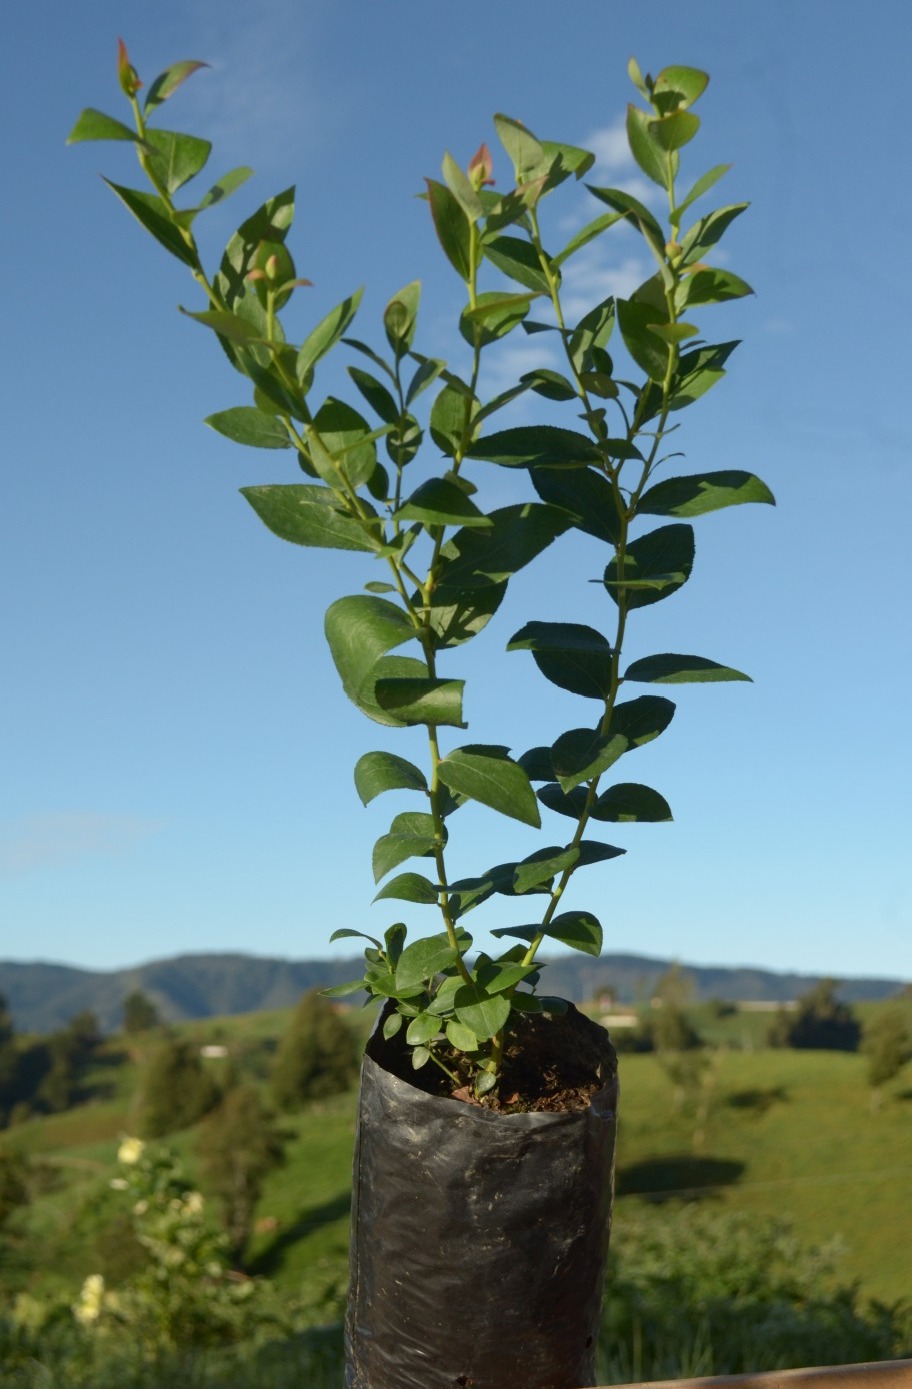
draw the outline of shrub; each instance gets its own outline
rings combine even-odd
[[[781,1009],[768,1034],[769,1044],[773,1046],[812,1049],[851,1051],[858,1050],[861,1034],[861,1027],[848,1005],[837,999],[835,980],[823,979],[798,1000],[796,1011],[790,1014]]]
[[[219,1098],[219,1089],[214,1079],[204,1066],[197,1048],[189,1041],[177,1038],[167,1038],[155,1051],[146,1070],[141,1087],[139,1107],[139,1130],[144,1138],[159,1138],[192,1125],[214,1108]]]
[[[316,992],[310,992],[302,998],[281,1041],[273,1067],[272,1088],[276,1104],[289,1110],[303,1101],[325,1097],[346,1090],[358,1075],[359,1049],[352,1031],[329,1003]]]

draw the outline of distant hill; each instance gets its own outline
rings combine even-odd
[[[360,975],[360,958],[294,961],[237,954],[185,954],[118,971],[93,971],[47,963],[0,962],[0,993],[6,998],[17,1032],[47,1033],[61,1027],[75,1014],[87,1010],[94,1012],[104,1032],[120,1030],[124,997],[138,988],[155,1003],[163,1019],[170,1022],[292,1007],[305,990],[336,984]],[[582,955],[563,956],[551,962],[543,976],[542,990],[585,1003],[603,989],[611,989],[619,1002],[632,1002],[650,997],[660,976],[670,967],[670,961],[625,954],[607,954],[596,960]],[[755,969],[681,965],[692,983],[694,1001],[718,998],[733,1001],[790,1001],[808,990],[820,977]],[[885,999],[903,988],[899,979],[856,978],[840,980],[839,995],[849,1002]]]

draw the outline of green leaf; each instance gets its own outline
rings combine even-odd
[[[251,347],[264,341],[260,334],[260,329],[248,319],[235,312],[220,310],[209,310],[193,312],[181,308],[180,310],[185,316],[215,332],[220,338],[242,347]]]
[[[389,344],[396,354],[397,360],[411,350],[415,329],[421,289],[420,281],[412,281],[390,299],[384,311],[384,326]]]
[[[253,267],[261,242],[283,242],[294,217],[294,188],[288,188],[269,200],[244,221],[230,239],[223,255],[214,286],[231,309],[247,298],[260,308],[254,295],[247,296],[246,276]]]
[[[506,755],[506,750],[500,747],[474,744],[455,749],[438,764],[438,776],[450,790],[477,801],[505,815],[538,828],[541,822],[536,800],[527,776],[521,767]]]
[[[468,282],[472,274],[471,257],[471,233],[470,224],[458,201],[448,187],[434,180],[425,179],[433,221],[441,245],[449,261],[464,282]]]
[[[374,903],[382,899],[396,899],[422,904],[436,904],[438,900],[438,888],[425,877],[413,872],[407,872],[396,876],[377,893],[373,899]]]
[[[477,1051],[479,1046],[479,1040],[472,1030],[456,1019],[452,1019],[446,1023],[446,1037],[450,1044],[458,1051],[469,1053]]]
[[[379,882],[390,870],[411,857],[429,857],[433,855],[438,844],[433,816],[424,812],[406,812],[395,816],[388,833],[376,840],[373,852],[372,861],[375,882]]]
[[[653,243],[664,246],[664,237],[660,224],[645,206],[630,194],[622,190],[598,188],[587,185],[590,192],[636,225],[643,235]]]
[[[418,940],[406,947],[396,967],[396,984],[398,988],[408,989],[427,982],[440,972],[447,969],[455,963],[459,952],[450,943],[445,933]]]
[[[564,793],[568,793],[576,787],[597,777],[622,756],[628,747],[628,740],[622,732],[614,732],[604,735],[597,729],[575,729],[562,734],[551,748],[551,756],[555,775]]]
[[[467,456],[511,467],[558,466],[578,468],[591,464],[601,464],[602,456],[592,440],[576,431],[545,425],[515,427],[477,439],[467,451]]]
[[[150,157],[150,163],[157,177],[166,188],[169,194],[173,194],[200,172],[208,160],[212,147],[211,142],[190,135],[155,129],[149,129],[146,138],[154,152]]]
[[[364,978],[351,981],[321,989],[320,993],[323,997],[334,998],[341,998],[366,989],[367,985]]]
[[[444,369],[445,363],[436,359],[422,358],[415,372],[406,394],[406,404],[410,405],[416,398],[436,380]]]
[[[526,385],[538,394],[548,399],[560,401],[565,401],[577,398],[577,390],[564,375],[552,370],[541,368],[524,374],[520,379],[522,383]]]
[[[535,503],[523,503],[498,509],[490,513],[491,527],[462,529],[442,546],[441,557],[444,561],[435,592],[435,601],[452,601],[452,595],[462,595],[465,591],[501,585],[532,560],[570,525],[569,517],[546,505]]]
[[[633,300],[617,300],[617,317],[624,343],[635,363],[656,383],[663,382],[668,368],[669,348],[654,331],[656,310],[648,304]]]
[[[474,418],[477,411],[477,401],[462,383],[451,383],[445,385],[436,397],[431,410],[429,425],[432,439],[447,457],[458,458],[462,456],[463,449],[471,440],[477,427]]]
[[[696,201],[702,196],[731,168],[730,164],[715,166],[697,180],[685,198],[677,207],[671,219],[674,226],[678,226],[682,215]]]
[[[596,305],[584,315],[570,335],[567,350],[577,372],[581,374],[594,370],[601,361],[597,349],[604,349],[612,334],[616,315],[616,302],[613,296]]]
[[[583,624],[534,622],[527,624],[510,639],[506,650],[530,650],[539,669],[545,677],[560,687],[590,698],[605,700],[610,696],[612,685],[612,657],[611,648],[606,638],[594,629]]]
[[[384,1039],[391,1040],[401,1029],[404,1020],[402,1014],[398,1012],[392,1012],[385,1020],[383,1024],[382,1032]]]
[[[753,474],[733,470],[690,475],[665,479],[647,490],[640,499],[637,509],[638,514],[667,515],[692,517],[733,505],[755,502],[775,504],[773,495],[765,484]]]
[[[550,293],[549,278],[542,268],[536,248],[529,242],[519,238],[503,235],[484,242],[483,248],[486,258],[505,275],[535,292],[545,294]]]
[[[575,821],[579,820],[585,809],[587,798],[587,789],[581,785],[575,787],[565,793],[557,783],[549,782],[538,789],[537,798],[546,807]]]
[[[657,123],[635,105],[629,104],[627,110],[626,129],[629,147],[635,161],[648,178],[664,190],[668,185],[670,176],[664,150],[657,137],[654,128]]]
[[[369,479],[377,465],[376,444],[376,433],[365,419],[350,405],[333,397],[328,397],[314,418],[313,425],[306,430],[309,443],[313,444],[317,435],[319,443],[329,456],[335,468],[342,469],[353,487],[358,487]],[[316,452],[312,452],[313,460],[319,471],[320,464]]]
[[[744,203],[718,209],[706,215],[687,232],[681,243],[682,265],[689,265],[699,261],[712,246],[716,245],[733,221],[745,211],[750,204]]]
[[[327,354],[343,336],[351,324],[357,312],[363,293],[363,286],[349,296],[328,313],[310,333],[300,348],[296,359],[296,371],[298,381],[303,383],[306,377],[320,359]]]
[[[618,823],[648,822],[653,823],[670,822],[673,818],[670,808],[664,798],[651,788],[637,783],[618,783],[599,796],[593,814],[597,820]]]
[[[609,726],[609,735],[626,738],[630,749],[644,745],[657,737],[668,727],[675,713],[675,705],[665,697],[644,695],[615,706]]]
[[[204,62],[193,60],[185,60],[170,66],[157,76],[150,85],[145,100],[144,109],[146,113],[153,110],[167,99],[195,72],[210,65]]]
[[[398,423],[400,415],[399,407],[386,387],[372,375],[356,367],[349,365],[347,371],[357,388],[379,416],[387,423],[394,425]]]
[[[709,84],[709,76],[704,71],[685,66],[673,65],[663,69],[657,76],[653,85],[652,97],[661,110],[673,110],[682,109],[694,104]]]
[[[253,447],[275,449],[291,447],[287,430],[279,418],[252,407],[241,406],[214,414],[205,419],[204,423],[219,433],[236,442]]]
[[[281,539],[303,546],[370,552],[377,548],[363,525],[337,509],[335,496],[327,487],[305,484],[251,486],[241,489],[241,493],[267,527]]]
[[[681,655],[667,653],[640,659],[627,668],[623,677],[625,681],[652,683],[717,682],[724,681],[750,681],[750,677],[739,671],[698,656]]]
[[[682,587],[690,576],[694,560],[694,529],[686,524],[671,524],[649,533],[630,543],[625,554],[623,574],[621,579],[616,556],[612,558],[605,570],[603,582],[610,596],[617,602],[623,592],[628,610],[643,607],[665,599]]]
[[[473,184],[448,152],[446,152],[442,162],[442,173],[447,186],[460,206],[466,218],[471,222],[477,222],[484,214],[483,203]]]
[[[553,258],[552,263],[556,266],[561,266],[573,255],[620,219],[623,214],[618,212],[602,214],[591,221],[572,237],[562,251]]]
[[[550,748],[542,746],[538,746],[529,750],[517,759],[531,781],[554,781],[554,774]]]
[[[367,805],[377,796],[389,790],[400,789],[427,791],[427,781],[421,770],[408,760],[380,750],[363,754],[356,764],[354,771],[355,787],[363,805]]]
[[[531,469],[530,475],[534,488],[542,500],[567,513],[576,528],[610,544],[616,544],[620,537],[621,527],[615,491],[606,477],[590,468],[584,470],[536,466]]]
[[[406,1034],[406,1042],[412,1046],[422,1046],[440,1034],[441,1027],[439,1019],[434,1017],[425,1011],[410,1021]]]
[[[494,125],[498,136],[513,165],[517,183],[523,183],[542,171],[547,162],[543,146],[522,123],[498,112],[494,117]]]
[[[209,190],[199,204],[196,211],[201,212],[223,201],[246,182],[253,175],[253,170],[246,166],[239,166],[222,176]]]
[[[145,144],[137,132],[118,120],[94,108],[87,108],[82,111],[66,140],[67,144],[89,141],[110,140],[124,140],[134,142],[141,146]]]
[[[523,894],[549,881],[567,868],[573,866],[579,858],[580,852],[578,847],[566,847],[552,846],[537,851],[516,865],[513,877],[513,886],[516,894]]]
[[[507,584],[503,583],[460,592],[444,588],[435,588],[429,612],[429,624],[436,637],[436,643],[439,649],[453,647],[469,640],[485,627],[499,607],[505,595]]]
[[[731,301],[754,293],[751,287],[741,278],[729,271],[706,267],[685,278],[679,287],[676,296],[676,304],[679,312],[693,307]]]
[[[492,961],[479,965],[476,974],[477,983],[487,995],[492,996],[510,991],[519,983],[530,976],[539,972],[540,966],[536,964],[526,964],[508,959],[506,960]]]
[[[558,142],[540,141],[544,162],[549,167],[543,190],[550,191],[572,176],[578,181],[595,165],[595,154],[578,147]]]
[[[586,866],[616,858],[626,853],[624,849],[594,841],[585,840],[580,843],[579,850],[579,858],[577,867]]]
[[[677,151],[692,140],[698,132],[700,124],[699,118],[691,113],[683,110],[670,112],[656,120],[650,120],[648,124],[649,132],[653,140],[663,151],[670,152]]]
[[[534,296],[496,291],[487,291],[477,296],[475,307],[465,309],[460,317],[459,330],[464,339],[473,348],[477,340],[479,346],[484,347],[504,337],[524,320],[529,311]]]
[[[508,999],[501,993],[489,996],[481,986],[474,984],[464,984],[455,994],[454,1005],[458,1020],[472,1032],[480,1041],[493,1037],[505,1027],[510,1013],[510,1004]]]
[[[325,629],[332,656],[348,697],[375,721],[399,726],[402,721],[391,717],[376,702],[373,688],[376,664],[385,654],[416,636],[416,630],[403,610],[381,597],[359,595],[345,597],[335,601],[326,612]]]
[[[395,520],[417,520],[426,525],[460,525],[474,527],[489,527],[493,524],[457,484],[442,478],[432,478],[422,484],[403,504],[395,514]]]
[[[583,953],[596,957],[601,953],[603,935],[601,925],[595,916],[585,911],[570,911],[556,916],[548,925],[541,928],[547,936]]]
[[[370,941],[377,949],[381,949],[381,943],[376,938],[365,933],[351,928],[338,928],[332,932],[329,938],[330,943],[334,942],[339,939],[348,938],[355,938],[364,939]]]
[[[195,263],[194,256],[178,228],[172,221],[165,203],[156,194],[125,188],[104,178],[104,181],[136,219],[159,243],[184,264],[193,267]]]
[[[465,682],[461,680],[434,678],[377,678],[374,697],[380,708],[408,726],[423,724],[430,726],[447,725],[462,728],[466,726],[462,716],[462,695]]]
[[[413,1050],[411,1059],[413,1070],[420,1070],[430,1059],[430,1052],[428,1048],[424,1046],[419,1046]]]

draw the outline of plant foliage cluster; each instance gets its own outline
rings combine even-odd
[[[680,152],[697,134],[706,73],[678,65],[646,77],[632,60],[629,70],[641,104],[628,107],[627,133],[633,158],[667,204],[662,219],[624,190],[590,185],[598,214],[557,248],[541,224],[546,201],[562,186],[591,172],[594,154],[565,143],[538,139],[520,121],[498,114],[493,122],[512,172],[505,192],[497,190],[486,144],[463,169],[448,153],[424,192],[440,246],[465,295],[456,330],[469,362],[462,374],[418,348],[419,284],[410,283],[392,297],[384,312],[381,351],[351,334],[363,291],[354,289],[297,344],[287,340],[281,313],[303,285],[287,242],[294,211],[293,190],[280,192],[242,222],[213,273],[203,265],[194,230],[197,218],[241,186],[251,171],[239,167],[178,203],[209,160],[209,142],[155,124],[164,104],[201,63],[179,62],[144,86],[121,44],[119,80],[132,112],[132,126],[91,108],[81,114],[69,139],[131,141],[150,188],[109,185],[122,204],[193,277],[205,302],[187,315],[215,335],[228,360],[251,386],[249,402],[209,416],[209,426],[241,445],[288,453],[304,480],[242,488],[248,504],[276,536],[301,546],[335,548],[379,565],[381,575],[329,606],[324,629],[345,693],[366,716],[385,729],[425,729],[425,766],[383,749],[362,755],[354,773],[363,804],[391,791],[411,797],[372,849],[378,900],[419,904],[436,913],[437,929],[411,940],[398,920],[367,945],[365,974],[342,988],[387,1002],[386,1033],[404,1028],[416,1068],[435,1060],[459,1083],[469,1071],[479,1097],[496,1088],[507,1031],[520,1017],[560,1006],[536,991],[545,940],[597,956],[603,929],[594,911],[564,903],[574,874],[623,853],[597,833],[616,823],[669,821],[671,808],[659,791],[616,773],[622,760],[665,732],[676,710],[664,688],[681,683],[748,679],[718,660],[676,652],[627,654],[629,619],[680,590],[693,571],[696,519],[732,505],[774,501],[764,482],[744,471],[669,473],[675,419],[722,379],[735,343],[706,341],[696,320],[751,290],[733,271],[711,263],[720,241],[746,204],[697,209],[727,170],[716,165],[683,191],[678,185]],[[506,744],[448,741],[466,726],[458,650],[488,626],[513,578],[561,536],[592,536],[604,546],[605,631],[573,621],[528,621],[508,639],[508,650],[528,653],[545,679],[583,700],[581,722],[514,757]],[[630,296],[608,296],[568,321],[561,289],[565,270],[582,249],[622,222],[638,231],[655,269]],[[454,879],[448,868],[448,843],[459,809],[469,800],[538,830],[543,806],[557,828],[535,852]],[[518,330],[561,353],[562,370],[543,363],[488,400],[481,397],[482,366]],[[496,893],[517,899],[517,923],[492,933],[507,940],[502,954],[472,953],[467,917]],[[320,366],[341,343],[354,353],[352,399],[320,398]],[[523,500],[486,510],[480,488],[491,465],[527,482]],[[521,396],[537,397],[553,423],[498,427],[497,415]]]
[[[58,1112],[70,1107],[82,1098],[84,1078],[97,1053],[101,1038],[95,1015],[87,1011],[74,1016],[66,1026],[43,1038],[17,1038],[5,999],[0,994],[0,1129],[31,1114]]]

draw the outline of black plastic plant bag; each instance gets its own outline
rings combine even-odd
[[[383,1067],[383,1041],[375,1034],[363,1062],[353,1185],[350,1295],[346,1329],[346,1389],[579,1389],[594,1382],[594,1358],[610,1229],[618,1091],[613,1052],[606,1032],[578,1014],[581,1023],[604,1037],[606,1085],[578,1112],[504,1114],[426,1093]]]

